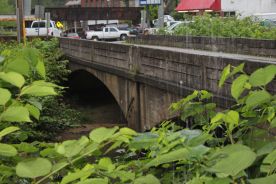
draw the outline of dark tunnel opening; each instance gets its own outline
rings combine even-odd
[[[93,75],[88,72],[83,70],[78,70],[80,71],[73,72],[69,77],[68,81],[66,85],[68,88],[65,95],[65,99],[70,105],[76,109],[81,112],[83,124],[99,124],[99,126],[103,124],[128,124],[121,109],[111,92],[108,89],[100,80]]]

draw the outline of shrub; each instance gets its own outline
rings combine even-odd
[[[196,16],[192,22],[187,25],[180,26],[171,34],[175,35],[186,36],[184,35],[199,36],[225,37],[231,37],[238,38],[242,37],[246,38],[269,39],[276,39],[276,27],[262,26],[259,22],[255,22],[249,17],[243,19],[239,19],[235,17],[230,17],[226,18],[220,17],[212,17],[209,15],[202,16]]]
[[[172,122],[163,122],[159,128],[153,128],[150,132],[138,133],[128,128],[99,128],[92,131],[88,136],[84,136],[78,140],[70,140],[59,143],[43,143],[39,142],[27,143],[20,141],[16,144],[11,144],[13,139],[20,134],[20,129],[14,125],[30,123],[35,119],[39,119],[40,109],[40,98],[50,95],[56,95],[55,89],[59,86],[41,80],[39,81],[25,80],[30,77],[28,72],[37,74],[45,78],[42,60],[35,60],[30,53],[38,53],[33,49],[24,49],[23,55],[27,56],[29,63],[24,58],[17,61],[16,57],[10,60],[5,59],[0,72],[0,108],[0,124],[4,129],[0,131],[0,176],[0,183],[59,183],[63,184],[72,183],[80,184],[85,183],[112,183],[157,184],[164,183],[211,184],[216,183],[225,184],[236,183],[267,184],[274,183],[276,179],[276,155],[276,141],[272,129],[276,127],[275,105],[276,100],[274,96],[267,91],[267,86],[276,76],[276,65],[271,65],[257,70],[250,75],[243,71],[244,63],[236,67],[229,65],[223,70],[219,86],[223,86],[224,82],[229,78],[234,78],[231,88],[231,93],[236,102],[234,106],[217,112],[215,104],[207,102],[212,98],[212,94],[204,90],[196,91],[178,102],[172,104],[170,108],[173,112],[179,112],[183,121],[189,118],[194,120],[195,126],[201,126],[203,130],[183,128],[176,125]],[[217,137],[216,132],[218,128],[222,133],[222,137]],[[18,68],[18,61],[25,68]],[[264,129],[264,125],[269,128]]]

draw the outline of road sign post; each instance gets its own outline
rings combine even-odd
[[[162,0],[140,0],[140,6],[146,6],[147,15],[145,16],[147,16],[147,20],[148,20],[150,16],[149,13],[148,9],[149,10],[148,6],[151,5],[156,5],[160,6],[158,8],[158,27],[161,28],[164,26],[164,1]]]
[[[48,12],[45,13],[46,22],[47,34],[47,39],[49,35],[50,19],[50,13]]]
[[[24,16],[23,12],[24,12],[23,0],[17,0],[16,3],[16,8],[17,24],[17,39],[19,43],[20,43],[24,42],[25,38],[25,30],[24,30],[25,28],[24,23],[25,25],[24,20]]]

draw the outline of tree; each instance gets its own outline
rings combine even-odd
[[[176,7],[178,4],[180,0],[164,0],[165,12],[166,14],[170,14]]]
[[[14,5],[13,7],[10,3],[9,4],[10,0],[1,0],[0,7],[0,14],[14,14],[15,12]]]

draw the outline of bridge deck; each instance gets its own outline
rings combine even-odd
[[[276,64],[276,58],[267,57],[255,56],[242,54],[238,54],[222,52],[210,51],[202,50],[188,49],[173,47],[162,46],[150,45],[136,44],[132,44],[130,45],[141,47],[153,49],[157,49],[161,51],[168,51],[177,52],[181,53],[198,55],[203,56],[219,57],[228,59],[232,59],[248,61],[262,63],[266,63],[266,64],[270,63],[272,64]],[[123,44],[125,43],[120,43]]]

